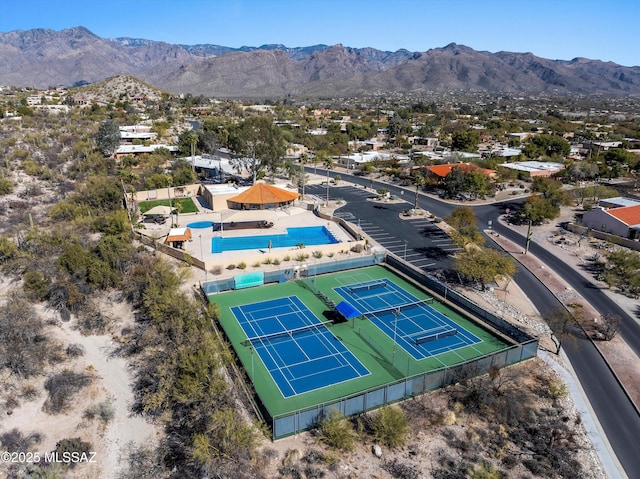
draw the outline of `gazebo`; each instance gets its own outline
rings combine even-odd
[[[190,228],[185,227],[183,228],[171,228],[166,238],[165,242],[170,244],[175,248],[182,249],[184,242],[189,241],[192,237]]]
[[[293,192],[288,190],[264,183],[260,182],[241,193],[228,199],[227,202],[229,209],[252,210],[262,210],[280,207],[292,204],[299,196],[298,192]]]

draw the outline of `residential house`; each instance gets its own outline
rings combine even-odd
[[[633,239],[640,239],[640,205],[627,206],[611,208],[607,209],[600,207],[584,213],[582,217],[582,222],[584,226],[596,230],[616,235],[624,238]]]
[[[499,165],[503,167],[519,171],[524,173],[530,177],[549,177],[565,168],[564,164],[552,162],[528,161],[523,161],[521,162],[504,163]]]

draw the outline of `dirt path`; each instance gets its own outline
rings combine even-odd
[[[160,431],[142,417],[132,415],[130,411],[134,397],[131,388],[131,375],[125,359],[112,356],[116,343],[110,335],[98,335],[84,336],[72,326],[72,322],[60,322],[57,312],[45,308],[41,305],[36,305],[37,312],[50,324],[50,334],[66,348],[70,344],[82,345],[84,355],[64,361],[30,383],[39,391],[35,399],[25,401],[1,419],[0,433],[17,429],[25,436],[34,433],[42,434],[44,439],[38,444],[33,446],[31,452],[43,453],[53,451],[57,442],[65,438],[79,437],[84,441],[89,442],[96,453],[93,463],[80,465],[66,474],[70,478],[114,479],[122,466],[131,448],[130,442],[152,446],[157,442]],[[67,408],[61,414],[48,414],[42,409],[48,395],[44,388],[45,379],[50,374],[66,369],[91,375],[93,382],[76,394]],[[109,401],[114,413],[113,418],[105,424],[99,417],[87,418],[84,411],[105,401]],[[122,313],[126,305],[114,304],[114,311]]]

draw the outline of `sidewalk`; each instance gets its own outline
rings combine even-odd
[[[601,315],[593,308],[587,300],[570,287],[568,283],[543,264],[540,260],[530,253],[522,255],[522,247],[489,230],[489,237],[536,276],[569,310],[581,309],[582,317],[581,325],[587,333],[593,333],[595,323]],[[618,334],[611,341],[593,341],[595,345],[609,365],[637,409],[640,409],[640,359]],[[555,237],[553,232],[560,227],[545,225],[533,233],[532,239],[579,272],[588,280],[595,283],[594,279],[588,275],[580,265],[587,256],[593,255],[596,251],[584,241],[577,247],[577,237],[573,238],[572,233],[561,230],[562,237],[566,240],[559,244],[547,239]],[[619,294],[604,290],[624,309],[634,318],[633,306],[636,302]],[[505,225],[526,235],[526,226],[516,227]],[[576,304],[582,305],[575,309]]]
[[[567,358],[562,351],[559,358],[541,350],[538,355],[565,380],[574,403],[606,473],[609,478],[627,477],[617,459],[591,408],[588,400]],[[580,304],[583,315],[587,322],[593,323],[593,319],[600,316],[587,301],[567,284],[563,279],[548,268],[536,257],[530,253],[524,255],[522,247],[489,230],[489,237],[531,272],[571,311],[570,305]],[[640,402],[640,385],[638,381],[640,374],[640,362],[637,356],[620,337],[616,337],[610,341],[593,341],[595,345],[609,365],[637,409]],[[576,252],[564,247],[563,248],[547,246],[548,240],[543,246],[587,277],[586,273],[578,266],[584,257],[585,251]],[[535,236],[540,244],[540,239],[553,233],[554,227],[540,229]],[[526,301],[526,296],[514,294],[509,301],[517,304]],[[633,302],[623,301],[615,295],[617,302],[628,309]],[[571,233],[562,231],[565,238]],[[591,248],[587,245],[579,248]]]

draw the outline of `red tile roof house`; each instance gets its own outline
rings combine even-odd
[[[584,213],[582,219],[582,223],[586,226],[592,229],[609,233],[625,238],[632,239],[636,239],[640,238],[640,205],[606,209],[598,208]]]

